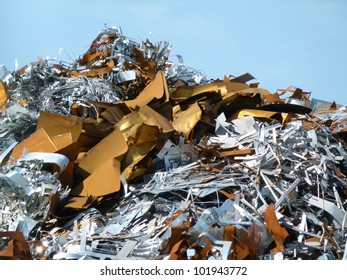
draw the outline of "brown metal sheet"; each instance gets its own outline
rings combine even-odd
[[[289,236],[289,235],[286,229],[281,226],[276,216],[275,210],[273,204],[270,204],[267,208],[264,214],[264,218],[266,223],[266,226],[273,237],[276,244],[276,248],[273,249],[273,252],[283,252],[285,251],[283,246],[285,241]]]
[[[0,82],[0,111],[2,112],[6,109],[7,105],[8,98],[5,85],[1,80]]]
[[[106,162],[110,162],[110,160],[121,156],[125,154],[128,149],[128,146],[120,130],[116,128],[113,132],[106,137],[83,156],[78,162],[78,167],[86,173],[91,174],[97,170],[102,165]]]
[[[169,96],[167,87],[166,82],[165,76],[163,72],[159,71],[156,75],[153,81],[148,84],[140,93],[136,98],[132,100],[124,101],[124,102],[129,108],[136,109],[136,107],[141,107],[148,104],[152,101],[156,100],[160,100],[163,102],[167,101]]]
[[[40,112],[39,119],[37,125],[37,129],[43,128],[50,137],[60,135],[66,133],[71,133],[71,137],[73,142],[77,142],[82,130],[82,119],[77,117],[71,116],[66,116],[58,114],[46,112]]]
[[[177,118],[173,120],[172,125],[177,132],[181,133],[187,138],[188,138],[190,133],[195,126],[201,118],[202,112],[198,103],[194,103],[194,104],[180,114],[179,114]]]
[[[58,151],[58,149],[46,132],[43,128],[39,128],[39,129],[35,131],[32,135],[15,146],[11,155],[10,163],[16,160],[22,156],[24,150],[27,152],[50,152],[52,153]]]

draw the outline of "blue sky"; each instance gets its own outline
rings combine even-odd
[[[155,1],[133,0],[100,0],[96,1],[84,0],[76,1],[68,0],[0,0],[0,39],[0,64],[5,64],[9,70],[14,70],[16,58],[20,67],[36,60],[37,56],[46,57],[56,57],[61,60],[72,61],[84,53],[106,23],[109,26],[120,26],[124,34],[138,41],[149,38],[152,42],[163,41],[170,41],[172,45],[172,55],[179,54],[183,56],[185,65],[201,70],[210,78],[223,78],[224,74],[237,76],[249,72],[256,78],[262,88],[275,92],[277,88],[285,88],[291,85],[313,92],[310,97],[347,105],[347,93],[345,89],[347,78],[347,0],[216,0],[212,1],[196,0]],[[59,56],[59,50],[62,46],[67,51]]]

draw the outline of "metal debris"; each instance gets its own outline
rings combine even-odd
[[[109,259],[232,260],[255,259],[264,260],[287,259],[347,259],[346,213],[347,161],[346,139],[347,117],[346,108],[334,103],[310,99],[311,94],[293,86],[272,93],[259,87],[251,74],[225,77],[221,80],[211,80],[202,72],[184,65],[182,56],[177,55],[178,65],[169,60],[171,45],[167,42],[152,43],[148,40],[139,43],[123,34],[119,27],[105,27],[95,39],[86,53],[72,63],[47,59],[41,59],[12,73],[0,65],[0,259]]]

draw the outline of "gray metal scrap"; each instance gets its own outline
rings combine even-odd
[[[224,134],[212,137],[203,145],[216,145],[236,148],[253,150],[255,154],[247,156],[235,156],[233,160],[222,158],[208,165],[213,168],[222,162],[226,163],[218,171],[212,172],[200,164],[206,157],[189,164],[155,172],[147,183],[129,186],[127,195],[103,216],[98,212],[87,212],[73,219],[70,225],[63,226],[63,231],[70,233],[59,241],[48,241],[54,238],[46,238],[50,254],[55,259],[143,259],[168,258],[168,252],[163,252],[164,245],[172,236],[171,227],[184,226],[188,219],[193,219],[196,224],[187,231],[189,242],[202,245],[211,241],[216,251],[214,259],[225,259],[231,251],[226,251],[221,234],[226,226],[234,225],[247,232],[255,225],[262,229],[261,242],[263,247],[258,251],[260,259],[295,259],[304,254],[311,258],[336,258],[344,252],[345,244],[346,200],[342,194],[346,185],[345,178],[338,177],[328,165],[335,166],[346,159],[345,150],[335,142],[335,138],[325,131],[305,130],[299,120],[291,122],[285,128],[279,125],[271,126],[248,118],[228,125]],[[269,204],[273,204],[281,226],[291,232],[290,242],[286,244],[285,251],[280,254],[269,253],[266,249],[273,240],[265,226],[263,215]],[[228,190],[236,196],[234,200],[226,199],[219,191]],[[176,220],[169,222],[173,214],[179,211],[183,212]],[[333,236],[327,235],[330,230],[334,230]],[[195,249],[191,248],[189,252],[190,258]],[[10,213],[6,207],[2,214]],[[249,123],[245,127],[243,121]],[[215,229],[216,224],[221,231]],[[313,242],[312,238],[319,240]],[[98,220],[103,222],[94,223]],[[227,245],[232,246],[232,242]]]
[[[344,241],[340,245],[332,244],[324,236],[324,230],[316,233],[311,231],[317,223],[322,225],[330,210],[321,206],[323,210],[316,218],[316,222],[312,223],[312,219],[308,219],[303,226],[294,226],[295,214],[301,212],[301,206],[310,212],[311,205],[318,206],[306,198],[311,194],[325,196],[319,201],[327,201],[336,198],[337,189],[341,190],[334,174],[327,172],[326,163],[336,163],[336,158],[323,156],[319,151],[320,144],[329,141],[325,133],[315,132],[316,137],[312,137],[313,133],[305,131],[299,123],[293,123],[284,128],[276,126],[275,130],[265,125],[255,122],[257,135],[250,134],[242,139],[242,147],[247,143],[247,147],[255,147],[255,157],[238,157],[239,163],[230,162],[215,175],[200,166],[199,162],[194,162],[186,166],[179,166],[171,170],[156,172],[146,185],[130,186],[130,193],[115,208],[102,218],[104,221],[95,232],[87,223],[79,222],[84,227],[68,229],[71,237],[51,252],[55,259],[68,259],[72,258],[89,259],[116,259],[125,258],[130,259],[165,258],[161,253],[163,242],[171,236],[170,226],[164,224],[176,210],[186,211],[189,209],[194,212],[197,223],[189,232],[192,241],[208,239],[215,243],[216,249],[222,250],[224,257],[227,253],[220,247],[221,237],[210,229],[213,224],[228,225],[238,225],[245,229],[249,228],[254,224],[263,227],[263,212],[269,203],[274,203],[282,221],[281,225],[289,230],[297,231],[297,241],[286,246],[291,249],[297,242],[304,245],[306,239],[314,236],[319,238],[327,244],[308,242],[307,255],[310,250],[324,250],[331,258],[336,247],[344,248],[345,240],[339,236],[343,232],[337,232],[335,240]],[[242,198],[234,202],[227,200],[222,201],[217,190],[236,188]],[[295,258],[293,250],[289,249],[281,254],[281,258]],[[221,137],[220,146],[224,144],[223,140],[235,137],[240,140],[240,134],[235,132],[226,137]],[[208,216],[214,217],[212,222],[200,222],[209,210]],[[268,246],[272,239],[268,234],[263,241]],[[261,258],[277,258],[280,256],[264,254]],[[249,166],[259,171],[255,174],[242,165]],[[215,204],[218,208],[205,208],[205,205]],[[203,198],[213,194],[213,200],[203,200]],[[182,220],[175,225],[184,225],[187,215]],[[321,183],[327,180],[336,187]],[[337,219],[340,225],[344,216]],[[334,223],[329,223],[329,227],[335,228]],[[303,252],[299,245],[296,252]],[[340,198],[343,207],[346,201]],[[340,209],[340,213],[345,213],[345,209]],[[281,170],[289,173],[282,175]],[[96,214],[85,214],[91,217]],[[219,142],[213,138],[213,143]],[[235,139],[235,144],[241,145]],[[271,157],[276,159],[268,161]]]
[[[46,249],[45,256],[50,259],[168,259],[175,255],[184,259],[226,259],[230,258],[279,259],[347,259],[346,173],[341,172],[347,168],[346,145],[336,135],[346,127],[346,108],[329,112],[316,112],[312,115],[300,115],[283,125],[274,121],[270,124],[248,116],[228,122],[223,113],[215,119],[215,135],[206,135],[203,139],[187,142],[181,137],[177,146],[169,139],[156,155],[153,174],[146,174],[143,182],[130,183],[120,174],[124,195],[112,201],[113,205],[103,212],[95,208],[81,209],[58,227],[55,223],[57,218],[49,215],[51,195],[57,194],[62,202],[70,190],[62,188],[58,176],[42,169],[44,163],[56,163],[62,173],[70,160],[57,154],[26,154],[13,165],[3,165],[14,145],[34,131],[39,111],[47,111],[67,115],[72,113],[72,105],[76,104],[82,109],[81,118],[97,118],[98,111],[90,101],[106,102],[110,104],[132,99],[150,82],[157,71],[163,71],[169,88],[174,88],[177,81],[188,86],[209,84],[209,80],[203,72],[184,65],[182,56],[176,55],[179,60],[177,66],[168,61],[171,47],[167,41],[152,44],[149,40],[139,43],[123,34],[121,28],[105,27],[93,42],[83,58],[71,63],[40,58],[25,70],[11,73],[4,67],[0,66],[0,79],[12,87],[4,91],[9,98],[5,109],[0,116],[0,231],[22,231],[28,240],[41,240]],[[241,83],[254,78],[249,73],[230,81]],[[286,104],[310,104],[307,100],[287,99]],[[286,233],[279,237],[271,227],[276,226]],[[309,130],[303,125],[306,121],[314,124]],[[274,212],[271,220],[266,216],[272,208]],[[222,154],[229,150],[236,153],[232,156]],[[203,248],[210,248],[206,254],[202,255]],[[238,255],[240,248],[244,249],[243,256]],[[329,127],[324,124],[328,120],[333,124]],[[204,150],[213,151],[212,157]],[[172,249],[181,246],[176,253]]]
[[[109,51],[110,55],[103,60],[98,60],[91,65],[79,65],[77,61],[72,63],[68,63],[51,59],[39,59],[31,64],[21,75],[17,71],[11,81],[14,89],[9,90],[9,94],[11,99],[24,102],[27,110],[28,109],[32,112],[46,111],[69,115],[71,114],[71,105],[75,103],[90,107],[88,100],[90,100],[110,103],[130,99],[128,92],[136,85],[142,83],[141,78],[137,75],[135,69],[141,72],[145,71],[137,63],[135,56],[134,49],[138,50],[144,57],[150,61],[156,61],[156,66],[155,71],[161,70],[165,72],[169,83],[172,84],[179,80],[183,80],[188,82],[201,83],[207,82],[206,76],[197,70],[181,65],[171,67],[171,65],[168,61],[170,50],[170,44],[166,41],[157,43],[155,45],[148,41],[139,43],[122,34],[121,29],[116,27],[105,27],[96,38],[87,53],[105,52]],[[111,72],[104,77],[100,77],[72,76],[64,77],[63,71],[81,71],[89,69],[89,67],[96,67],[107,61],[114,61],[114,66]],[[127,88],[122,88],[123,82],[130,82]],[[5,74],[1,77],[5,80]],[[12,130],[7,128],[7,132]]]
[[[180,80],[184,81],[187,85],[202,84],[207,84],[209,80],[207,76],[201,71],[195,69],[184,65],[182,64],[177,64],[167,69],[166,74],[169,83],[173,83],[176,81]]]
[[[36,125],[38,115],[35,113],[26,109],[17,103],[14,103],[9,105],[9,106],[0,116],[0,137],[5,138],[13,138],[18,141],[21,141],[29,136],[33,131]]]
[[[0,180],[0,231],[18,230],[24,233],[25,238],[29,236],[35,226],[47,219],[50,206],[50,196],[59,192],[62,198],[67,195],[62,189],[60,181],[58,179],[58,174],[52,174],[46,171],[42,170],[42,166],[45,161],[44,157],[49,155],[47,153],[41,158],[34,154],[29,153],[27,157],[22,158],[13,165],[9,165],[1,167]],[[51,158],[47,161],[59,164],[66,164],[61,161],[65,161],[64,156],[57,154],[53,154]],[[66,168],[61,165],[61,169]]]
[[[286,127],[276,131],[277,136],[263,134],[265,127],[260,130],[257,139],[261,139],[261,143],[255,141],[257,149],[255,152],[256,157],[235,157],[235,159],[242,160],[243,164],[259,169],[263,183],[259,186],[262,190],[266,189],[270,191],[262,194],[263,198],[269,199],[278,207],[285,199],[289,211],[289,206],[300,211],[300,207],[305,206],[315,213],[315,210],[309,208],[313,205],[322,209],[319,219],[325,220],[329,220],[329,227],[339,229],[345,215],[346,199],[342,198],[346,184],[345,179],[339,178],[334,172],[327,168],[328,165],[335,166],[346,160],[345,150],[338,143],[333,144],[337,139],[327,130],[319,131],[305,130],[299,121],[295,121],[288,124]],[[259,151],[269,150],[266,148],[273,150],[273,158],[277,159],[269,163],[269,159],[265,160],[267,153],[262,153],[259,159]],[[287,199],[295,188],[295,199],[290,202]],[[314,197],[313,193],[319,196],[315,199],[322,202],[318,204],[307,197]],[[296,180],[289,188],[288,183],[290,178],[296,178]],[[232,132],[229,137],[234,138],[239,136]],[[337,225],[331,221],[331,217],[337,220]],[[221,137],[221,145],[224,139],[230,142],[228,138]],[[270,178],[275,179],[276,183],[267,180]],[[342,231],[335,235],[341,235],[344,231],[344,227]],[[266,167],[266,176],[262,171]],[[336,211],[341,211],[340,215],[336,215]],[[277,199],[280,194],[281,200]],[[338,244],[334,247],[340,248]],[[254,127],[258,129],[258,124]],[[279,174],[278,170],[283,170]],[[286,218],[291,218],[289,214]],[[343,248],[345,244],[340,244]],[[230,128],[226,130],[230,132]]]
[[[80,102],[84,102],[87,103],[88,99],[96,101],[111,102],[120,101],[119,95],[110,82],[104,79],[98,78],[90,78],[82,76],[66,78],[57,76],[56,71],[52,65],[55,61],[45,60],[46,61],[39,60],[32,68],[35,66],[36,71],[31,71],[30,76],[24,79],[24,75],[18,82],[18,86],[10,93],[12,98],[16,100],[26,100],[28,109],[34,112],[45,111],[59,113],[66,115],[71,114],[70,109],[72,104]]]

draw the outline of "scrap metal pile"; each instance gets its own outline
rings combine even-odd
[[[273,93],[258,87],[253,76],[247,73],[238,77],[230,76],[220,80],[210,80],[202,72],[185,66],[180,55],[176,65],[169,61],[170,47],[168,42],[152,43],[148,40],[139,43],[123,35],[119,28],[104,28],[83,56],[72,63],[42,59],[11,73],[4,66],[0,66],[0,164],[0,258],[5,259],[208,259],[347,259],[346,235],[347,155],[346,145],[347,111],[335,104],[310,99],[310,94],[292,86]]]

